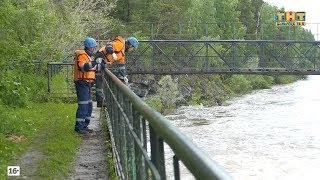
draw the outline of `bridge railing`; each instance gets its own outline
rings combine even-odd
[[[320,75],[320,41],[290,41],[268,40],[142,40],[136,52],[127,54],[127,70],[129,74],[263,74],[267,75],[278,74],[309,75]],[[74,87],[72,77],[73,63],[51,62],[47,66],[48,90],[49,94],[74,94]],[[42,70],[38,67],[46,67],[43,65],[34,64],[34,68],[35,74]],[[62,83],[65,86],[61,87]]]
[[[151,108],[137,96],[124,84],[108,70],[105,70],[105,74],[103,79],[106,108],[108,113],[109,118],[106,117],[113,147],[113,151],[116,161],[117,172],[120,179],[166,179],[166,174],[168,171],[168,164],[173,163],[174,175],[175,179],[180,179],[179,162],[182,162],[197,179],[230,179],[229,175],[203,152],[198,148],[184,135],[176,128],[170,124],[169,120]],[[173,162],[165,162],[164,142],[174,151]]]
[[[137,51],[132,54],[128,55],[127,65],[128,71],[132,74],[219,74],[226,73],[233,74],[237,73],[258,74],[320,74],[320,42],[316,41],[263,40],[147,40],[141,42]]]

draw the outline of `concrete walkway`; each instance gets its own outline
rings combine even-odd
[[[70,179],[84,180],[99,179],[104,179],[104,180],[108,179],[107,163],[106,158],[106,148],[105,135],[101,127],[100,116],[100,108],[96,108],[96,103],[94,102],[93,106],[93,110],[92,117],[89,127],[95,131],[92,134],[83,136],[83,141],[76,155],[75,169],[74,173]]]

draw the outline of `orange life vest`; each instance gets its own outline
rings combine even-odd
[[[107,54],[108,54],[106,50],[106,46],[102,46],[104,47],[100,48],[98,52],[102,53],[104,57],[104,61],[108,62],[106,61],[110,62],[109,61],[107,58]]]
[[[112,42],[111,44],[114,52],[117,56],[117,61],[114,61],[112,57],[112,54],[107,53],[107,60],[113,63],[125,64],[125,39],[123,37],[119,36],[117,36]]]
[[[82,69],[85,63],[92,61],[90,56],[83,50],[76,50],[75,52],[75,56],[74,73],[74,81],[83,80],[90,82],[92,82],[95,78],[95,68],[92,68],[88,71],[83,71]]]

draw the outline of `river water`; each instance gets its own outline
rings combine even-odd
[[[307,80],[299,81],[288,85],[276,86],[271,89],[259,90],[247,95],[232,99],[224,106],[211,107],[195,106],[181,107],[174,114],[167,116],[172,122],[177,127],[199,147],[220,165],[226,169],[235,180],[258,180],[283,179],[287,180],[298,179],[319,179],[320,165],[320,76],[309,76]],[[181,179],[194,179],[186,172],[182,172]]]

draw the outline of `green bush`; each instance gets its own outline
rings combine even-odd
[[[159,112],[161,112],[162,114],[163,108],[164,108],[160,98],[159,96],[151,96],[150,98],[149,96],[146,100],[146,103],[153,108]]]
[[[39,75],[35,76],[34,74],[26,74],[28,75],[24,75],[24,80],[25,78],[23,85],[31,91],[28,91],[27,96],[29,101],[38,102],[45,102],[47,98],[46,99],[47,93],[47,77],[43,75]]]
[[[244,75],[235,75],[228,79],[228,85],[233,92],[237,94],[243,94],[252,90],[252,86],[250,82],[251,81],[248,81]]]
[[[169,75],[165,75],[167,76],[163,76],[158,83],[160,87],[159,88],[157,91],[161,100],[162,105],[163,105],[166,110],[171,110],[175,108],[175,104],[177,100],[179,93],[178,86],[178,82],[172,79],[173,78]]]
[[[288,84],[293,82],[297,80],[298,79],[300,79],[296,76],[287,76],[283,75],[281,76],[275,76],[274,79],[275,84]]]
[[[18,70],[8,70],[0,75],[0,99],[1,103],[10,107],[25,107],[29,100],[39,102],[45,100],[46,90],[46,78],[41,75],[35,75],[32,73],[27,74],[22,72]]]
[[[270,79],[264,77],[263,75],[253,75],[255,76],[251,75],[253,76],[249,76],[250,84],[253,89],[266,89],[271,87],[272,83],[273,82],[268,80]]]
[[[11,107],[22,107],[26,105],[28,97],[27,96],[28,93],[31,89],[23,85],[22,79],[14,71],[7,71],[1,75],[0,80],[1,78],[0,85],[0,99],[2,103]]]
[[[195,88],[194,91],[193,91],[191,96],[189,102],[191,105],[198,105],[202,102],[201,101],[203,95],[200,89],[199,88]]]

